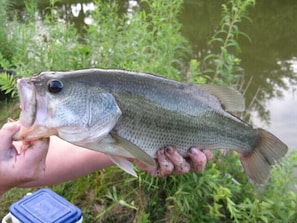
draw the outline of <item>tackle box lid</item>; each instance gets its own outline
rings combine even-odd
[[[16,202],[11,205],[9,209],[10,213],[22,223],[65,223],[63,222],[71,223],[75,223],[79,221],[82,217],[82,213],[80,209],[65,199],[49,189],[44,188],[37,191],[29,195],[24,196],[23,198]]]

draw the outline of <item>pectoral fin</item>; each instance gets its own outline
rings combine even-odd
[[[140,148],[134,144],[119,136],[115,134],[111,133],[111,136],[115,139],[115,143],[131,154],[134,158],[139,160],[145,164],[151,167],[156,167],[156,163],[154,159],[144,151]]]
[[[133,176],[137,177],[137,175],[133,168],[133,164],[125,158],[124,157],[109,155],[109,158],[118,166],[123,170],[128,173],[132,175]]]

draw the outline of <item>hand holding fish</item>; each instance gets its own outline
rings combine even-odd
[[[134,161],[134,162],[139,168],[148,172],[155,177],[162,177],[173,174],[184,174],[191,171],[194,172],[203,172],[206,165],[208,161],[212,159],[213,155],[211,151],[207,149],[206,150],[202,150],[196,147],[190,148],[188,152],[188,157],[186,158],[179,154],[177,149],[171,146],[166,146],[166,147],[159,149],[157,152],[156,158],[157,162],[157,166],[155,167],[148,166],[138,160]]]
[[[0,146],[0,196],[11,188],[15,187],[27,182],[32,181],[38,178],[42,177],[45,171],[45,158],[46,158],[49,141],[50,140],[46,139],[36,141],[20,143],[16,146],[13,144],[12,137],[18,130],[19,132],[20,126],[15,122],[11,123],[8,123],[3,126],[0,131],[0,137],[1,141]]]

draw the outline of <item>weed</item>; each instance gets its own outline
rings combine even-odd
[[[222,4],[222,18],[218,27],[214,34],[209,42],[211,52],[204,59],[202,65],[199,66],[199,70],[192,74],[192,78],[194,82],[206,82],[204,81],[221,85],[233,86],[243,74],[243,70],[240,65],[240,59],[237,55],[241,50],[238,41],[239,36],[243,36],[249,39],[248,35],[239,29],[239,25],[243,19],[250,20],[247,14],[247,9],[251,6],[255,4],[255,0],[231,0],[226,4]]]

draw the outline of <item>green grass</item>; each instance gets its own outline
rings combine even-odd
[[[117,167],[111,167],[106,169],[57,186],[49,187],[53,190],[78,206],[83,210],[85,222],[194,222],[294,222],[297,216],[296,209],[297,202],[296,187],[296,177],[292,177],[293,168],[296,167],[297,153],[293,151],[284,161],[282,165],[275,168],[265,187],[253,186],[242,172],[236,155],[224,157],[218,154],[214,161],[208,164],[206,171],[201,174],[190,173],[185,175],[162,178],[154,178],[143,172],[138,172],[138,179],[125,173]],[[33,189],[13,189],[4,196],[1,206],[1,214],[7,212],[7,206]]]
[[[281,165],[275,168],[271,177],[265,186],[261,187],[250,184],[240,165],[237,155],[224,156],[218,152],[213,161],[208,164],[205,172],[199,174],[191,173],[179,176],[172,176],[164,178],[154,178],[143,172],[138,171],[138,178],[128,175],[116,167],[111,167],[80,178],[76,180],[64,183],[50,188],[78,206],[83,210],[85,222],[174,222],[295,222],[297,215],[296,178],[293,174],[297,159],[297,152],[291,152]],[[21,22],[16,19],[8,21],[6,13],[12,10],[0,10],[0,19],[6,22],[0,24],[0,31],[7,36],[0,36],[10,47],[9,52],[1,50],[0,65],[6,69],[14,67],[18,76],[29,76],[35,73],[46,70],[64,70],[94,67],[120,68],[150,72],[164,75],[173,79],[200,82],[208,82],[207,72],[200,67],[201,63],[195,60],[187,62],[186,58],[190,57],[191,49],[187,41],[181,34],[181,25],[177,19],[182,6],[182,0],[163,2],[156,0],[144,0],[140,2],[145,10],[137,10],[132,18],[124,14],[119,15],[119,7],[115,1],[95,1],[97,8],[92,15],[95,22],[86,28],[83,35],[79,34],[73,25],[57,22],[54,8],[51,8],[50,13],[43,21],[35,22],[33,14],[36,8],[33,1],[26,1],[28,16],[25,22]],[[37,189],[14,189],[6,193],[0,206],[0,216],[4,216],[8,211],[9,205],[16,201],[28,192]],[[239,67],[238,63],[219,61],[221,54],[209,56],[224,64],[226,69],[216,76],[216,82],[228,78],[227,84],[233,83],[232,69]],[[8,117],[17,118],[18,114],[17,104],[1,100],[1,123],[5,122]],[[2,87],[14,88],[8,80],[1,80]],[[223,56],[233,58],[233,51],[226,50]],[[238,5],[230,5],[230,9],[234,10]],[[239,5],[241,1],[228,1]],[[9,21],[10,26],[2,26]],[[225,17],[230,12],[225,11]],[[222,22],[219,27],[225,27]],[[187,75],[183,70],[189,71]],[[243,4],[251,2],[247,0]],[[219,36],[223,39],[228,37]]]

